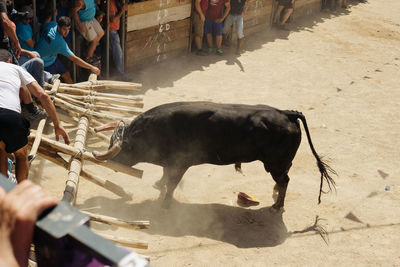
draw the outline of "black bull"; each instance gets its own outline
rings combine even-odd
[[[123,164],[131,166],[141,162],[146,162],[158,165],[163,167],[163,177],[156,185],[161,189],[166,190],[165,200],[171,200],[175,189],[188,168],[192,166],[206,163],[218,165],[235,164],[236,170],[240,170],[241,163],[259,160],[263,162],[265,170],[271,174],[276,183],[275,188],[278,192],[278,197],[272,208],[281,209],[284,205],[284,200],[289,179],[288,173],[301,141],[301,131],[298,119],[302,121],[311,150],[316,159],[321,176],[319,198],[320,203],[323,182],[324,178],[330,189],[336,185],[329,173],[335,173],[327,164],[323,162],[314,149],[304,115],[296,111],[279,110],[265,105],[219,104],[207,102],[178,102],[158,106],[142,114],[136,118],[127,126],[122,122],[115,122],[99,127],[97,131],[107,130],[115,128],[108,151],[104,153],[93,152],[94,156],[100,160],[112,159]]]

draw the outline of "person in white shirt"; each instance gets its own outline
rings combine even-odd
[[[48,114],[54,125],[54,129],[57,141],[61,134],[66,144],[70,144],[68,135],[58,119],[55,108],[50,98],[43,89],[29,73],[21,67],[10,63],[11,61],[11,55],[6,49],[0,49],[0,171],[5,177],[7,174],[7,159],[8,153],[14,153],[16,160],[16,176],[18,183],[28,178],[29,167],[27,153],[27,144],[28,140],[30,123],[21,114],[21,110],[20,101],[31,97],[30,94],[36,96]]]

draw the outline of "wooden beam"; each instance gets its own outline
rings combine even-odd
[[[96,214],[84,211],[81,211],[84,213],[90,216],[91,220],[104,223],[106,224],[119,226],[122,227],[132,229],[148,229],[150,225],[150,222],[146,220],[136,221],[127,221],[120,219],[108,216]]]
[[[76,157],[84,160],[88,160],[99,165],[112,169],[115,171],[124,173],[138,178],[142,178],[143,171],[141,170],[126,166],[111,160],[105,161],[100,161],[94,158],[91,152],[87,152],[65,144],[42,136],[42,142],[41,146],[47,147],[48,150],[52,150]],[[35,139],[35,134],[33,132],[27,139]]]
[[[161,10],[151,11],[147,13],[130,16],[128,18],[127,32],[136,30],[145,29],[153,26],[165,24],[170,22],[184,19],[190,17],[191,9],[191,4],[189,3],[187,4],[181,5],[168,8]]]
[[[111,235],[110,235],[97,232],[95,233],[109,240],[129,247],[141,249],[148,249],[148,243],[143,241],[127,238],[123,237],[119,237]]]

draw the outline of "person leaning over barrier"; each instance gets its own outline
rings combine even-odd
[[[67,69],[57,57],[58,53],[65,56],[80,67],[88,69],[97,75],[100,75],[100,70],[96,67],[84,61],[73,53],[69,48],[64,38],[68,35],[71,27],[71,21],[69,17],[62,16],[58,19],[58,23],[54,21],[51,21],[41,26],[43,27],[41,35],[36,46],[36,50],[40,55],[44,62],[45,70],[53,74],[59,73],[66,83],[72,83],[71,75]]]
[[[59,120],[54,106],[50,98],[30,74],[21,67],[10,63],[11,61],[11,53],[4,49],[0,49],[0,173],[7,177],[8,163],[7,157],[8,153],[14,153],[16,158],[16,176],[18,183],[27,179],[29,168],[27,152],[27,147],[30,124],[21,114],[20,100],[30,97],[30,93],[37,97],[48,114],[54,125],[54,129],[57,141],[60,134],[62,136],[66,144],[69,144],[69,137]]]

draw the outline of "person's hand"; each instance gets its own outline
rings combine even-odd
[[[41,187],[27,180],[25,180],[19,184],[12,190],[7,195],[3,188],[0,188],[0,237],[3,241],[3,249],[0,253],[8,257],[12,256],[14,260],[18,262],[19,266],[27,266],[29,251],[33,236],[34,225],[39,215],[45,210],[57,204],[58,200],[51,196],[47,195]],[[3,257],[0,257],[0,264],[3,264]],[[4,242],[7,241],[8,247]],[[10,262],[8,258],[6,261]],[[7,251],[4,251],[4,247]]]
[[[61,126],[55,127],[54,131],[55,129],[55,134],[57,142],[59,139],[60,134],[63,137],[65,144],[69,145],[70,144],[69,137],[67,133],[63,127],[63,126],[59,125]]]
[[[35,53],[29,52],[29,57],[32,58],[40,58],[40,55],[37,53]]]
[[[205,22],[205,18],[204,14],[200,14],[200,18],[203,23]]]
[[[97,75],[100,75],[100,69],[94,66],[92,66],[91,71]]]
[[[215,20],[216,23],[220,23],[224,20],[221,18],[219,18]]]

